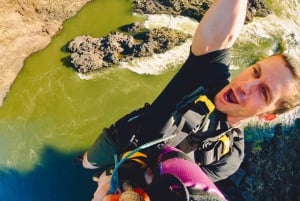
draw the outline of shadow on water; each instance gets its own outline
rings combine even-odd
[[[73,69],[75,72],[75,70],[71,61],[71,53],[72,53],[68,48],[68,46],[71,41],[68,42],[64,45],[62,46],[60,50],[65,53],[69,55],[68,56],[62,57],[60,60],[63,66],[65,66],[65,67]]]
[[[61,60],[62,64],[66,67],[74,70],[75,72],[75,70],[71,61],[71,56],[65,56],[67,57],[63,57]]]
[[[97,187],[96,183],[92,181],[92,176],[95,172],[91,170],[85,170],[82,166],[74,164],[74,160],[80,153],[64,154],[57,151],[50,147],[46,147],[42,155],[42,160],[33,170],[26,173],[21,173],[14,169],[9,169],[5,168],[0,170],[0,201],[44,201],[84,201],[91,200],[93,193]]]

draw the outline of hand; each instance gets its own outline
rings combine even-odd
[[[94,194],[94,199],[93,197],[92,201],[104,201],[104,198],[107,194],[109,192],[110,186],[111,175],[106,175],[106,172],[103,172],[99,178],[98,183],[98,187]]]

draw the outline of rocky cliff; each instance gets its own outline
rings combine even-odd
[[[0,17],[0,56],[1,60],[0,65],[0,105],[2,105],[3,101],[16,77],[22,68],[24,60],[30,55],[46,47],[51,42],[51,38],[62,28],[63,21],[75,15],[89,0],[45,0],[41,1],[37,0],[1,0]]]

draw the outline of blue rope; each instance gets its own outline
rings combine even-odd
[[[109,194],[114,194],[119,186],[118,170],[123,163],[131,156],[135,153],[140,151],[141,150],[149,147],[162,142],[170,139],[174,137],[175,137],[176,134],[174,134],[163,138],[160,138],[144,144],[129,152],[129,154],[128,154],[118,162],[116,161],[115,160],[116,164],[115,167],[113,171],[110,183],[110,187]]]

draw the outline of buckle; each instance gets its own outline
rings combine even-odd
[[[198,101],[199,103],[199,101],[204,103],[208,111],[207,110],[208,114],[210,114],[214,111],[215,107],[215,106],[211,101],[206,95],[201,95],[194,101],[195,105]]]
[[[220,141],[222,144],[223,145],[222,148],[221,154],[222,156],[226,154],[230,151],[230,138],[225,134],[219,138],[218,141]]]

